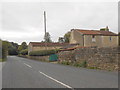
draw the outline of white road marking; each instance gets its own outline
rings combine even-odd
[[[31,68],[33,67],[29,65],[25,63],[24,62],[25,65]]]
[[[43,75],[56,82],[68,88],[74,89],[72,87],[61,82],[51,77],[40,71],[38,72]]]

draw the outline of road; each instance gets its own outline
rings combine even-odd
[[[96,70],[87,69],[83,68],[79,68],[70,66],[63,65],[50,63],[37,61],[24,58],[22,58],[14,56],[9,56],[8,59],[2,69],[2,87],[5,88],[118,88],[118,73],[116,72],[111,72]]]

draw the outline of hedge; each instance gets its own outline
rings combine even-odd
[[[42,50],[38,51],[32,51],[28,54],[31,56],[44,56],[52,54],[56,54],[54,53],[58,52],[58,50]]]
[[[21,50],[20,53],[22,55],[28,55],[28,49],[23,49],[25,50]]]

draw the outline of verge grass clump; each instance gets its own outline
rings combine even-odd
[[[77,67],[82,67],[86,68],[87,66],[87,62],[85,61],[81,62],[83,63],[78,62],[74,62],[64,61],[60,61],[62,62],[58,62],[58,63],[66,65],[69,65]]]

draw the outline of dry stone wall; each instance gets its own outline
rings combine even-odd
[[[107,47],[105,48],[79,48],[75,50],[69,51],[63,51],[58,53],[59,59],[60,62],[65,61],[72,62],[72,63],[76,62],[81,63],[84,61],[88,62],[87,63],[87,66],[90,67],[95,67],[99,69],[110,70],[116,70],[120,69],[118,67],[118,63],[120,62],[118,62],[120,55],[120,47]]]

